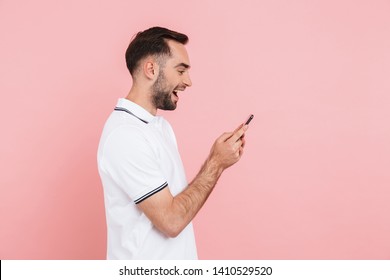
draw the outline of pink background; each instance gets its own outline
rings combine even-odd
[[[243,159],[224,174],[210,198],[195,220],[199,256],[203,259],[390,259],[390,78],[390,1],[324,1],[135,1],[105,0],[30,1],[0,0],[0,91],[1,95],[0,196],[0,259],[105,259],[106,234],[102,188],[97,171],[96,152],[103,124],[119,98],[127,94],[132,83],[124,62],[124,53],[131,37],[138,31],[156,25],[165,26],[188,34],[193,86],[181,95],[179,107],[175,112],[163,113],[175,129],[189,180],[196,174],[216,137],[236,127],[251,113],[256,115],[247,134],[247,146]]]

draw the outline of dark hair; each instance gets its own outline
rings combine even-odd
[[[185,44],[189,41],[187,35],[170,30],[165,28],[159,27],[153,27],[141,32],[138,32],[134,39],[130,43],[127,49],[125,54],[127,67],[132,77],[135,70],[138,66],[139,61],[144,58],[150,55],[165,56],[170,56],[170,49],[168,45],[166,40],[173,40],[183,44]]]

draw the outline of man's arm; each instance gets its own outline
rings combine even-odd
[[[197,175],[184,191],[173,197],[168,187],[150,197],[138,204],[139,207],[151,221],[156,228],[169,237],[176,237],[192,220],[204,204],[224,170],[234,164],[241,158],[245,144],[244,133],[248,127],[242,125],[233,132],[225,133],[218,138],[215,142],[206,161]]]

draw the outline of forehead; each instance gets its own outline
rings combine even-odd
[[[167,63],[171,63],[176,65],[182,63],[189,65],[190,65],[190,62],[188,54],[186,49],[184,45],[178,42],[172,40],[168,40],[168,44],[170,48],[171,54],[171,55],[167,61]]]

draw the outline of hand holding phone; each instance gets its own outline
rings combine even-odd
[[[250,115],[247,119],[243,126],[248,125],[249,125],[249,124],[252,120],[254,117],[254,116],[255,115],[251,114]],[[244,135],[242,135],[239,139],[239,140],[243,139]]]

